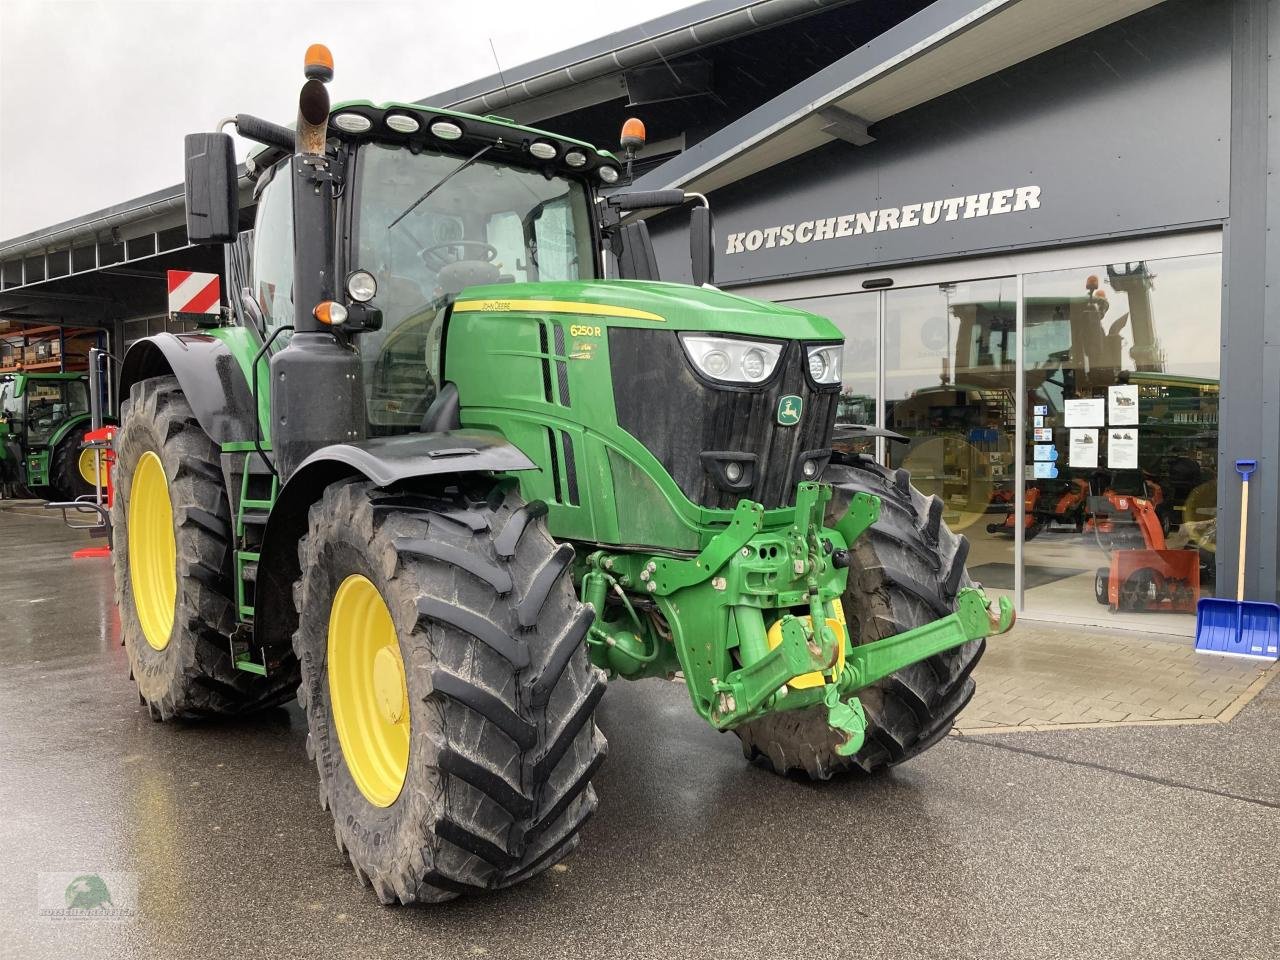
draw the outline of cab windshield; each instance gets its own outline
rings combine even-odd
[[[467,287],[487,284],[586,279],[595,275],[588,191],[577,181],[480,159],[454,174],[464,158],[371,144],[361,149],[356,170],[357,210],[351,268],[367,270],[377,278],[376,304],[383,313],[383,329],[360,336],[370,435],[401,433],[417,430],[439,386],[441,321],[445,306]],[[414,207],[417,201],[446,177],[450,178]]]

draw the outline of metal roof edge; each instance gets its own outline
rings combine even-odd
[[[818,72],[637,179],[632,186],[638,190],[669,189],[683,185],[807,117],[820,108],[965,31],[996,13],[1015,4],[1020,0],[938,0]]]
[[[480,102],[479,113],[516,104],[547,93],[558,73],[570,83],[583,82],[603,73],[613,72],[709,46],[730,38],[856,0],[706,0],[697,4],[453,88],[419,102],[451,107]],[[746,13],[739,26],[732,23],[733,16]],[[706,36],[699,36],[699,28],[706,28]],[[686,34],[685,41],[677,43],[680,34]]]
[[[527,81],[539,75],[568,67],[587,59],[614,51],[623,46],[651,39],[656,35],[688,27],[708,18],[757,4],[761,0],[704,0],[690,6],[582,43],[566,49],[469,82],[424,99],[420,103],[448,106]]]
[[[0,261],[7,261],[57,247],[68,241],[93,235],[103,231],[170,212],[185,203],[185,188],[182,182],[83,215],[0,242]],[[244,189],[247,173],[244,163],[237,166],[240,189]]]

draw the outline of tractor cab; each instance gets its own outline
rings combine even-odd
[[[340,158],[352,202],[345,210],[343,234],[348,240],[338,248],[351,299],[377,308],[377,323],[364,323],[360,343],[367,436],[416,432],[439,389],[439,356],[446,310],[465,288],[481,285],[590,279],[599,274],[590,186],[574,167],[588,164],[585,145],[537,141],[528,147],[559,158],[559,164],[542,164],[503,126],[486,144],[463,139],[483,135],[452,120],[436,122],[430,144],[401,132],[414,125],[426,132],[426,121],[405,108],[359,104],[334,109],[334,129],[365,127],[367,134],[331,144]],[[259,209],[247,288],[267,328],[293,321],[293,198],[287,160],[270,148],[257,153]],[[445,152],[462,139],[464,152]]]

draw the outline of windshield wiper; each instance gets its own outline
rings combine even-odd
[[[460,164],[438,181],[386,226],[387,230],[391,229],[428,198],[451,178],[471,165],[496,144],[487,144],[472,156]]]

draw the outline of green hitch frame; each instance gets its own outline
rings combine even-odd
[[[978,587],[959,590],[955,613],[904,633],[865,644],[851,644],[838,601],[847,585],[850,546],[880,518],[880,498],[859,491],[833,527],[824,526],[824,515],[833,490],[823,483],[800,483],[793,511],[766,512],[761,504],[741,500],[728,523],[693,559],[596,550],[579,566],[581,597],[597,614],[587,640],[593,662],[613,675],[633,679],[682,673],[696,709],[716,729],[727,730],[774,711],[824,706],[830,726],[844,737],[838,751],[853,754],[864,744],[867,720],[856,692],[910,665],[967,642],[1008,630],[1015,620],[1012,605],[1005,597],[992,605]]]

